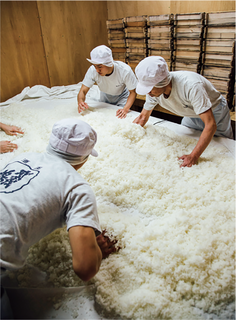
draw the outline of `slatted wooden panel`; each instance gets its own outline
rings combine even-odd
[[[208,13],[206,17],[206,37],[204,51],[204,60],[202,73],[215,87],[218,90],[226,97],[230,108],[233,108],[234,87],[235,81],[235,51],[234,47],[235,41],[235,19],[236,17],[235,12],[221,12],[217,13]]]
[[[168,65],[170,71],[172,71],[173,52],[174,48],[173,36],[174,28],[174,17],[171,13],[170,15],[166,15],[150,16],[147,18],[148,34],[148,56],[156,55],[157,56],[162,56],[166,61]]]
[[[133,17],[128,17],[124,18],[124,22],[126,42],[126,62],[129,64],[134,72],[135,68],[139,62],[145,58],[147,54],[146,33],[146,16],[135,16]]]
[[[205,35],[204,33],[205,29],[205,13],[193,13],[191,14],[175,14],[175,34],[174,38],[175,44],[174,64],[173,70],[177,71],[180,70],[184,70],[193,71],[199,73],[201,72],[202,64],[202,47]]]
[[[106,22],[107,26],[108,36],[108,43],[110,48],[111,48],[113,55],[113,59],[125,62],[126,60],[126,50],[125,37],[124,26],[124,22],[123,17],[122,19],[118,19],[110,20]]]

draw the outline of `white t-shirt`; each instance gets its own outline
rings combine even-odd
[[[199,114],[203,113],[211,108],[213,110],[218,106],[221,101],[222,96],[207,79],[200,75],[200,74],[188,71],[176,71],[174,72],[170,72],[171,75],[172,85],[170,96],[166,99],[163,94],[158,97],[150,97],[147,93],[146,97],[146,101],[144,105],[144,109],[151,110],[158,104],[162,107],[180,116],[195,117],[199,118]]]
[[[68,229],[74,226],[89,226],[96,230],[101,231],[98,218],[96,202],[94,194],[91,188],[88,184],[72,166],[63,160],[47,153],[24,153],[11,161],[0,173],[0,241],[1,267],[8,269],[16,269],[22,267],[25,261],[29,247],[56,229],[62,227],[66,224]]]
[[[119,61],[114,61],[114,69],[112,74],[108,76],[103,76],[99,75],[94,66],[90,66],[82,82],[83,85],[90,88],[96,83],[101,91],[107,94],[114,95],[119,95],[125,90],[126,86],[128,90],[134,90],[137,84],[137,80],[130,66],[123,62]]]

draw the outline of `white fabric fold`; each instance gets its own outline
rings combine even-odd
[[[7,106],[13,103],[20,102],[27,99],[46,99],[48,100],[56,98],[63,99],[67,99],[72,98],[77,96],[82,85],[81,81],[80,83],[66,86],[57,86],[50,88],[47,87],[43,85],[36,85],[32,87],[25,87],[20,94],[18,94],[15,96],[5,101],[0,103],[0,107]],[[87,98],[89,98],[93,100],[99,100],[100,94],[100,92],[97,86],[95,84],[89,91],[86,97]]]

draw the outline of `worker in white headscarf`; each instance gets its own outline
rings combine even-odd
[[[220,136],[229,138],[233,138],[233,134],[229,110],[226,99],[220,94],[208,80],[199,74],[187,71],[181,71],[169,72],[166,61],[161,56],[150,56],[141,61],[137,66],[135,70],[138,81],[136,92],[141,95],[146,95],[146,101],[140,114],[133,122],[144,126],[148,120],[155,106],[158,104],[162,107],[178,115],[183,117],[181,124],[188,127],[203,131],[197,144],[190,154],[181,156],[178,160],[182,160],[181,168],[185,166],[190,167],[195,164],[202,153],[209,144],[213,136]]]
[[[87,92],[95,84],[97,84],[100,91],[100,101],[108,103],[120,107],[115,114],[119,118],[125,118],[127,114],[134,102],[136,97],[135,89],[137,84],[137,80],[130,66],[123,62],[113,60],[111,49],[104,45],[97,46],[90,53],[91,59],[87,59],[92,65],[88,70],[82,82],[82,86],[77,97],[78,103],[78,113],[89,107],[85,101]]]
[[[0,213],[0,261],[1,271],[8,270],[17,270],[24,265],[28,250],[31,246],[55,230],[66,225],[72,250],[72,262],[75,273],[84,281],[90,280],[99,270],[102,259],[107,257],[111,253],[115,251],[115,243],[102,233],[100,227],[95,196],[90,186],[77,171],[84,165],[90,155],[98,156],[94,146],[97,140],[97,134],[89,124],[77,119],[64,119],[54,124],[46,153],[23,153],[11,161],[0,173]],[[1,293],[1,318],[5,319],[9,310],[5,309],[2,288]]]

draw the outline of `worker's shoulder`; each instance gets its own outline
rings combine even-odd
[[[179,79],[186,78],[191,80],[203,78],[203,76],[198,73],[191,71],[183,70],[179,70],[181,71],[174,71],[170,72],[172,78]]]
[[[116,61],[118,60],[114,61],[114,65],[121,71],[125,72],[129,73],[128,72],[132,71],[131,67],[127,64],[121,61]]]
[[[207,80],[201,75],[195,72],[189,71],[185,71],[176,71],[170,72],[172,81],[176,84],[190,88],[198,84],[202,84],[206,82]]]
[[[26,152],[14,157],[7,163],[5,167],[9,166],[11,164],[17,165],[18,163],[22,163],[26,165],[33,159],[38,159],[36,158],[40,157],[41,153],[31,152]]]

